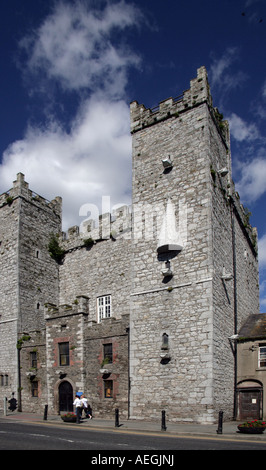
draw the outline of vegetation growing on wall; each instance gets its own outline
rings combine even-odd
[[[48,250],[50,254],[50,255],[55,261],[60,262],[61,262],[64,254],[64,250],[60,247],[59,242],[59,236],[54,234],[53,234],[50,236],[50,240],[48,246]]]

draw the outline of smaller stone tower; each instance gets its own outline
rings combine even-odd
[[[50,236],[61,232],[61,198],[57,198],[50,202],[41,197],[29,189],[23,174],[19,173],[10,190],[0,196],[0,290],[1,294],[0,305],[0,375],[4,377],[3,385],[0,389],[0,400],[6,396],[10,396],[13,391],[16,395],[19,385],[19,373],[17,361],[17,341],[26,335],[30,336],[32,330],[40,330],[45,327],[44,312],[45,302],[58,303],[58,264],[50,255],[48,248]]]

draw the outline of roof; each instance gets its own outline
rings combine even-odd
[[[238,333],[240,338],[239,339],[243,338],[247,339],[248,338],[252,339],[259,338],[266,338],[266,313],[262,313],[258,314],[251,314],[248,318],[244,325],[240,328],[239,333]]]

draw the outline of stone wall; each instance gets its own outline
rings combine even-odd
[[[26,338],[21,342],[20,357],[21,392],[21,404],[22,410],[34,413],[41,414],[44,412],[44,407],[47,402],[47,389],[46,385],[47,381],[46,358],[46,333],[45,329],[35,331],[31,331],[26,335],[21,335],[19,339]],[[37,364],[32,364],[31,357],[31,353],[36,354]],[[35,397],[33,390],[34,384],[36,384],[37,392]]]
[[[171,252],[161,255],[157,253],[158,230],[152,239],[134,237],[134,248],[133,269],[134,289],[132,295],[131,324],[131,357],[130,361],[131,389],[131,415],[140,419],[144,416],[159,419],[161,409],[166,409],[169,420],[208,421],[213,419],[212,381],[213,377],[212,348],[211,286],[212,272],[212,256],[209,239],[211,222],[210,215],[211,198],[209,189],[210,173],[208,138],[208,114],[206,77],[200,75],[197,82],[205,101],[187,105],[184,101],[180,109],[165,116],[161,116],[161,109],[151,125],[151,121],[136,132],[136,110],[134,104],[132,116],[133,124],[133,206],[139,204],[148,204],[152,207],[165,206],[169,198],[175,207],[178,226],[186,225],[183,231],[183,250],[179,252]],[[169,350],[170,358],[168,362],[162,361],[160,356],[162,339],[164,332],[169,336]],[[173,276],[167,279],[163,278],[161,273],[164,261],[169,258]],[[161,161],[168,156],[172,159],[172,168],[166,172]],[[159,212],[158,228],[163,217]],[[186,210],[181,211],[180,202]]]
[[[20,323],[20,332],[27,331],[34,328],[43,328],[45,324],[44,317],[44,304],[47,302],[58,303],[58,291],[59,287],[58,270],[58,265],[56,261],[51,258],[48,247],[51,235],[60,233],[61,227],[61,199],[59,198],[50,203],[37,195],[33,195],[31,191],[26,193],[24,188],[25,195],[21,198],[20,221],[20,242],[19,275]]]
[[[60,303],[72,303],[76,296],[83,295],[89,297],[89,320],[94,321],[98,321],[97,314],[97,297],[111,294],[112,310],[112,316],[119,319],[124,314],[129,314],[129,299],[131,284],[131,278],[130,274],[131,264],[131,240],[125,239],[121,236],[114,239],[109,235],[108,239],[104,239],[93,242],[86,246],[83,240],[77,237],[75,244],[72,237],[63,243],[65,248],[72,247],[67,250],[62,264],[60,267]]]
[[[259,311],[258,268],[257,245],[257,237],[256,230],[250,227],[246,213],[235,191],[231,173],[230,138],[221,138],[221,128],[213,125],[213,116],[210,115],[210,146],[211,202],[211,229],[210,240],[213,259],[213,348],[213,355],[216,366],[214,370],[214,396],[216,409],[226,409],[225,416],[229,418],[233,415],[234,377],[234,363],[231,349],[228,338],[237,332],[250,313]],[[220,123],[225,137],[229,135],[227,122]],[[225,168],[229,173],[224,172]]]
[[[17,339],[30,330],[43,328],[45,324],[44,317],[44,303],[48,301],[58,301],[58,265],[51,257],[48,250],[49,239],[50,233],[58,233],[61,229],[61,197],[50,202],[32,192],[25,181],[23,174],[19,173],[10,190],[0,196],[0,260],[1,264],[0,275],[1,302],[0,319],[0,372],[9,376],[8,385],[0,389],[0,400],[2,394],[10,396],[12,392],[18,395],[18,376],[17,353],[16,345]]]
[[[220,408],[224,409],[226,418],[232,418],[234,390],[234,363],[228,339],[234,332],[235,315],[237,303],[239,321],[248,317],[253,301],[257,312],[258,307],[257,262],[256,252],[252,247],[252,235],[247,227],[239,222],[243,216],[243,210],[236,205],[231,174],[230,145],[228,127],[217,110],[212,107],[205,68],[200,68],[196,79],[191,82],[190,100],[185,99],[186,91],[180,100],[169,99],[160,104],[158,110],[149,110],[135,102],[131,104],[131,126],[133,138],[133,284],[131,318],[131,352],[130,365],[131,387],[131,415],[139,419],[144,416],[158,419],[162,409],[166,410],[170,420],[183,420],[203,422],[215,422]],[[158,254],[158,229],[162,222],[162,209],[170,198],[176,211],[177,227],[183,246],[181,251]],[[144,218],[136,217],[136,207],[141,207],[142,215],[146,207],[154,216],[153,236],[147,237],[144,228]],[[250,301],[242,290],[247,281],[243,256],[250,256],[250,286],[252,294]],[[160,363],[160,346],[164,332],[169,336],[169,361]],[[170,261],[172,277],[162,278],[162,266],[166,259]],[[238,274],[233,283],[222,279],[223,272],[235,274],[235,268]],[[166,157],[171,160],[171,167],[166,169],[162,163]],[[235,231],[235,239],[233,242],[233,226]],[[196,97],[195,86],[199,92]]]
[[[73,305],[65,304],[57,307],[50,304],[46,304],[46,329],[41,331],[31,331],[22,343],[20,354],[21,371],[22,403],[23,410],[39,413],[43,412],[46,404],[48,405],[49,414],[57,414],[63,411],[59,409],[60,401],[60,385],[64,382],[68,382],[73,389],[72,403],[77,392],[81,392],[86,395],[93,410],[93,415],[114,419],[115,408],[119,408],[120,416],[128,419],[128,350],[129,320],[128,315],[124,315],[118,320],[111,318],[103,320],[100,324],[93,321],[88,321],[88,298],[78,296]],[[69,343],[69,364],[65,365],[60,364],[59,353],[59,343]],[[107,365],[103,365],[103,344],[112,344],[112,360]],[[113,397],[105,398],[104,387],[105,381],[112,381],[113,389]],[[31,355],[34,351],[37,355],[37,367],[31,367]],[[37,396],[32,396],[32,386],[36,382],[38,391]]]
[[[18,256],[18,235],[19,213],[19,207],[20,203],[18,199],[14,200],[6,193],[0,197],[0,288],[1,295],[0,298],[0,375],[4,378],[3,386],[0,386],[0,408],[2,408],[4,397],[11,398],[12,392],[17,392],[17,352],[16,348],[17,336],[18,304],[16,295],[18,287],[18,268],[17,264]]]
[[[113,419],[115,415],[115,409],[119,408],[119,413],[123,418],[128,418],[128,398],[129,390],[128,383],[129,379],[128,370],[128,363],[129,333],[128,329],[129,325],[129,315],[123,315],[119,321],[112,318],[103,320],[100,324],[92,324],[88,329],[86,333],[85,344],[86,358],[85,356],[86,381],[88,398],[93,410],[93,415]],[[103,365],[104,354],[103,349],[105,344],[112,344],[113,361]],[[113,396],[109,398],[105,396],[104,385],[106,381],[111,381],[113,388]]]
[[[62,305],[57,308],[47,306],[46,327],[47,380],[48,397],[47,402],[49,408],[52,412],[59,413],[59,387],[63,380],[69,381],[73,389],[73,401],[76,392],[85,392],[85,377],[86,373],[84,360],[85,352],[85,346],[84,341],[88,315],[87,310],[82,303],[81,299],[77,299],[78,304],[74,304],[73,308],[69,305]],[[60,364],[59,353],[59,343],[68,343],[69,347],[69,364],[65,365]],[[86,304],[88,300],[83,298]]]

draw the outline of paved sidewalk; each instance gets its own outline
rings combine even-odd
[[[44,415],[31,413],[19,412],[16,411],[12,413],[9,410],[6,417],[0,412],[0,418],[12,422],[22,422],[44,424],[52,424],[66,426],[78,426],[84,428],[90,428],[96,430],[106,430],[117,432],[128,432],[145,433],[150,432],[155,433],[177,435],[196,436],[220,438],[258,440],[262,440],[266,442],[266,433],[252,435],[239,433],[237,427],[240,422],[231,421],[223,423],[221,435],[217,433],[218,425],[218,419],[216,424],[176,423],[166,422],[166,431],[161,431],[161,422],[157,422],[144,420],[119,420],[119,427],[115,427],[115,419],[107,419],[93,418],[92,420],[83,418],[80,424],[72,423],[65,423],[59,415],[48,415],[46,420],[44,420]]]

